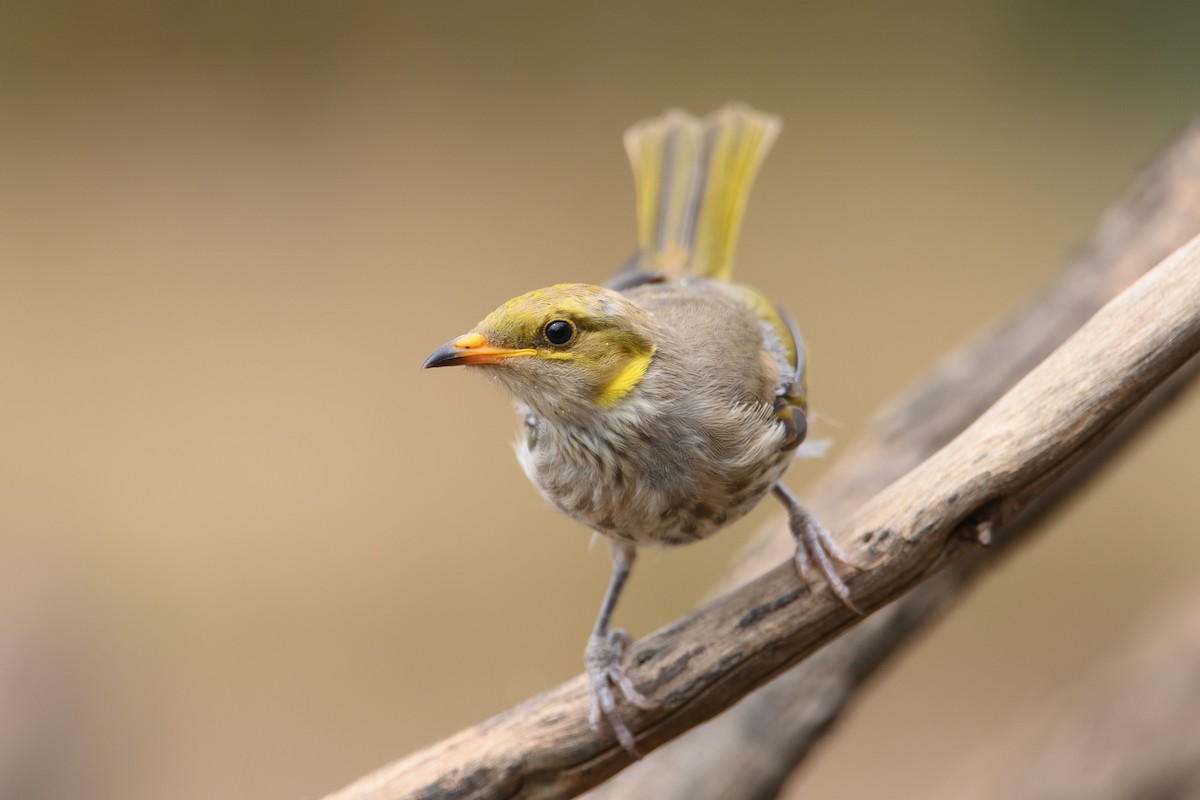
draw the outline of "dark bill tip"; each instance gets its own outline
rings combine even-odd
[[[456,346],[454,342],[450,342],[435,350],[424,362],[421,369],[426,369],[447,366],[451,366],[461,362],[461,358],[464,353],[462,349]]]

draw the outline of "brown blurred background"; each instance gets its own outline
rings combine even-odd
[[[418,371],[424,355],[512,295],[551,282],[602,279],[633,250],[633,194],[619,136],[628,124],[675,104],[702,113],[737,98],[782,115],[786,128],[755,189],[739,253],[739,274],[793,310],[809,338],[813,405],[843,425],[814,431],[848,443],[870,412],[959,340],[1036,289],[1086,235],[1103,208],[1200,106],[1200,7],[1193,3],[518,3],[70,2],[0,3],[0,779],[3,798],[310,798],[575,674],[608,571],[606,550],[541,502],[511,457],[515,423],[505,397],[472,374]],[[1163,421],[1039,539],[983,584],[957,614],[880,679],[806,772],[811,797],[924,797],[944,770],[1124,643],[1131,623],[1200,576],[1195,481],[1200,410],[1194,398]],[[617,618],[639,636],[692,608],[730,555],[775,508],[764,505],[751,520],[700,546],[642,558]],[[789,479],[801,490],[824,466],[802,462]]]

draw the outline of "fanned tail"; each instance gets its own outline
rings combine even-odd
[[[700,120],[678,109],[637,124],[625,132],[625,145],[634,173],[637,197],[639,270],[729,280],[732,267],[732,256],[751,185],[781,126],[778,118],[735,103]]]

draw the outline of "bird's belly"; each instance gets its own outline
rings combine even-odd
[[[614,453],[611,458],[584,459],[566,449],[538,445],[535,452],[524,443],[518,445],[518,457],[529,478],[549,502],[576,521],[605,536],[638,545],[671,546],[701,540],[747,514],[779,480],[791,461],[791,452],[777,452],[753,465],[737,465],[729,470],[690,471],[686,469],[667,470],[673,477],[668,481],[639,466],[636,460]]]

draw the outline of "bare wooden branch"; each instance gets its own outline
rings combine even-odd
[[[673,742],[650,758],[586,795],[590,798],[653,797],[657,800],[738,800],[742,798],[776,798],[803,757],[830,729],[860,687],[908,641],[952,607],[981,571],[996,564],[1011,546],[1035,530],[1044,517],[1081,488],[1123,448],[1200,377],[1200,357],[1193,357],[1126,417],[1110,437],[997,534],[993,544],[968,554],[746,699],[721,717]]]
[[[1155,630],[1126,653],[1048,703],[1036,716],[1010,731],[978,757],[939,796],[961,800],[995,800],[1018,797],[1033,800],[1132,800],[1136,798],[1200,798],[1200,597],[1189,603],[1175,603],[1155,626]]]
[[[1200,231],[1200,122],[1198,118],[1137,180],[1125,198],[1108,213],[1088,243],[1048,287],[1010,315],[951,354],[880,413],[870,427],[811,490],[806,502],[822,520],[842,520],[856,507],[951,440],[1084,323],[1105,304]],[[725,586],[737,585],[769,568],[786,556],[791,544],[783,520],[769,534],[758,539],[727,578]]]
[[[1195,241],[1163,262],[1108,305],[953,442],[864,505],[837,533],[859,561],[873,560],[873,568],[850,578],[856,602],[869,611],[879,608],[972,547],[980,529],[1002,527],[1098,443],[1137,402],[1200,348],[1200,241]],[[652,711],[626,710],[640,747],[647,751],[708,719],[860,620],[827,593],[804,594],[790,561],[635,645],[630,653],[635,681],[662,704]],[[472,797],[562,797],[587,789],[626,765],[629,757],[610,737],[597,735],[587,726],[587,683],[580,677],[430,748],[381,769],[329,798]]]
[[[833,524],[846,518],[856,506],[949,441],[1116,294],[1200,230],[1200,124],[1199,120],[1139,176],[1128,195],[1108,213],[1088,244],[1040,294],[951,355],[881,413],[805,500],[819,517]],[[1083,485],[1088,477],[1200,374],[1200,359],[1193,359],[1123,422],[1117,432],[998,537],[995,545],[965,558],[878,613],[712,722],[676,741],[588,796],[678,798],[693,800],[776,797],[795,766],[828,731],[860,687],[896,650],[949,609],[979,570],[998,561],[1010,543],[1025,534],[1062,497]],[[748,547],[725,581],[726,586],[744,582],[787,557],[791,544],[785,525],[776,520]]]

